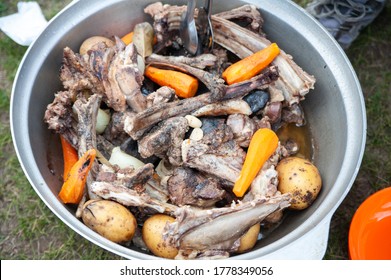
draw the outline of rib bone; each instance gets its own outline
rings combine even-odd
[[[176,116],[184,116],[202,107],[215,101],[211,97],[211,93],[205,93],[189,99],[184,99],[179,101],[157,104],[133,116],[130,116],[125,119],[125,124],[124,129],[133,139],[137,140],[142,136],[146,129],[165,119]],[[270,67],[261,74],[252,78],[252,79],[239,83],[227,86],[225,91],[226,93],[222,100],[241,98],[254,89],[263,89],[278,78],[278,72],[277,67]]]

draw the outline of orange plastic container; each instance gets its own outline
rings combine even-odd
[[[391,260],[391,187],[388,187],[377,192],[368,197],[360,206],[354,215],[350,226],[349,235],[349,251],[350,259],[355,260]]]

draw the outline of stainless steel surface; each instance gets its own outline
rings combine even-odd
[[[213,34],[213,29],[211,21],[211,16],[213,4],[213,0],[205,0],[205,2],[204,6],[199,9],[198,12],[197,21],[199,28],[199,44],[198,51],[199,53],[203,53],[206,51],[210,52],[213,48],[214,41]]]
[[[195,0],[188,0],[187,7],[187,11],[182,17],[180,28],[180,35],[183,41],[183,44],[186,49],[192,54],[196,54],[198,47],[199,42],[198,37],[195,20],[194,18],[196,2]]]
[[[312,18],[302,9],[290,1],[247,0],[260,8],[265,21],[264,29],[268,37],[294,58],[302,68],[316,77],[315,90],[309,93],[303,104],[309,126],[316,143],[314,157],[323,179],[323,189],[314,204],[306,210],[298,212],[291,216],[267,238],[258,242],[255,249],[248,253],[235,257],[245,259],[265,257],[294,243],[333,214],[352,186],[360,166],[365,146],[366,122],[364,101],[359,83],[352,67],[343,51],[329,34]],[[127,33],[137,23],[151,18],[143,14],[143,8],[154,1],[149,0],[145,1],[116,0],[106,1],[85,0],[77,2],[63,11],[53,19],[39,38],[28,50],[21,64],[16,77],[12,93],[11,108],[11,127],[15,148],[24,172],[37,193],[46,204],[64,223],[89,240],[110,251],[127,258],[147,259],[156,258],[134,248],[127,248],[109,241],[92,231],[74,216],[72,209],[64,205],[56,198],[61,186],[60,175],[62,169],[61,150],[58,137],[50,132],[42,120],[46,107],[53,99],[53,94],[61,88],[58,73],[62,59],[62,50],[66,45],[77,51],[83,39],[95,35],[111,36],[115,34],[121,36]],[[243,1],[215,1],[213,13],[240,6]],[[185,4],[185,1],[164,1],[173,4]]]

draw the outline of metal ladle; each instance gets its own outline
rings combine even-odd
[[[183,42],[183,46],[193,55],[197,53],[198,47],[198,36],[195,22],[194,18],[195,4],[196,6],[195,0],[188,0],[187,8],[187,12],[182,15],[182,18],[180,28],[180,35]]]
[[[183,44],[187,51],[193,55],[211,51],[213,47],[213,31],[210,16],[211,18],[211,13],[213,1],[211,0],[205,0],[204,7],[199,8],[197,19],[198,33],[197,31],[196,24],[194,19],[195,5],[196,4],[194,0],[189,0],[186,13],[183,13],[180,28],[180,34]]]

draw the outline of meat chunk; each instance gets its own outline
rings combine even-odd
[[[73,52],[69,47],[65,47],[63,51],[63,62],[60,71],[60,79],[62,82],[65,89],[76,92],[85,90],[89,90],[98,95],[104,96],[105,89],[99,78],[95,75],[93,70],[89,67],[89,63],[79,54]]]
[[[234,136],[231,129],[227,125],[224,118],[201,118],[202,124],[202,128],[204,136],[201,143],[211,146],[212,149],[216,148],[223,143],[233,139]]]
[[[225,191],[220,186],[219,181],[213,178],[209,178],[192,169],[179,167],[175,169],[173,175],[169,178],[167,183],[171,201],[176,205],[180,206],[187,205],[191,205],[201,207],[212,207],[215,203],[223,198]]]
[[[184,165],[189,167],[194,168],[223,180],[228,184],[232,186],[239,176],[244,160],[246,154],[243,149],[240,148],[236,141],[232,140],[223,143],[215,149],[211,144],[210,146],[199,142],[187,139],[182,143],[182,156]]]
[[[140,193],[144,191],[145,187],[144,186],[147,182],[147,181],[151,179],[154,173],[154,166],[151,164],[147,164],[137,169],[129,168],[120,168],[114,167],[114,169],[105,165],[101,165],[100,172],[98,173],[96,181],[101,182],[106,182],[111,183],[117,185],[121,185],[125,187],[133,189]]]
[[[129,136],[124,130],[124,123],[126,118],[135,114],[135,113],[129,110],[125,110],[127,111],[120,112],[114,111],[111,115],[110,121],[103,134],[106,139],[112,143],[117,146],[124,142]]]
[[[233,132],[234,138],[241,147],[248,147],[250,142],[253,135],[257,129],[256,123],[249,117],[247,115],[239,114],[232,114],[234,115],[229,115],[227,119],[227,124]]]
[[[147,101],[147,107],[150,107],[161,103],[165,103],[173,101],[176,99],[175,90],[169,87],[165,86],[163,86],[148,95],[146,99]]]
[[[201,141],[195,141],[187,138],[182,144],[182,153],[183,165],[194,168],[223,180],[225,184],[232,185],[237,179],[243,164],[246,153],[237,143],[233,138],[233,133],[223,118],[203,118],[201,128],[203,131],[204,136]]]
[[[98,111],[100,104],[101,99],[96,93],[86,100],[84,98],[80,98],[76,100],[73,106],[73,109],[76,113],[78,121],[77,125],[78,145],[78,154],[79,158],[83,156],[86,151],[90,149],[97,149],[96,130],[96,120]],[[94,195],[91,191],[91,185],[94,180],[96,176],[98,167],[96,162],[94,162],[90,171],[87,176],[86,184],[88,196],[92,199],[96,197]]]
[[[132,43],[127,46],[118,38],[116,38],[116,42],[118,51],[112,60],[109,68],[108,77],[113,95],[110,99],[109,97],[110,103],[108,105],[117,111],[124,111],[126,108],[126,104],[136,112],[143,111],[146,107],[146,101],[145,96],[142,95],[141,90],[142,82],[144,78],[138,67],[137,60],[137,52],[135,47]]]
[[[60,91],[55,94],[53,102],[48,105],[44,117],[44,121],[48,124],[48,128],[54,130],[55,132],[60,134],[67,139],[67,141],[77,148],[78,144],[78,140],[77,135],[75,130],[76,122],[73,117],[72,110],[72,106],[76,96],[76,93],[73,91]]]
[[[277,195],[272,198],[257,198],[247,202],[235,204],[227,207],[208,209],[198,209],[190,207],[179,207],[175,213],[176,221],[166,226],[166,231],[165,235],[168,241],[182,250],[187,250],[199,252],[203,252],[213,250],[231,252],[236,251],[240,244],[239,239],[251,226],[262,221],[266,216],[290,206],[290,195]]]
[[[142,157],[147,158],[156,155],[162,158],[168,157],[170,163],[174,165],[180,165],[182,161],[181,156],[181,152],[180,150],[182,142],[189,127],[188,122],[184,117],[174,117],[166,120],[160,123],[149,132],[138,142],[139,152]]]
[[[138,193],[135,189],[130,189],[122,185],[118,184],[101,181],[95,181],[91,187],[92,192],[98,196],[104,199],[108,199],[116,201],[126,206],[130,206],[141,207],[147,209],[151,209],[156,211],[160,213],[164,213],[171,214],[175,212],[178,207],[174,205],[164,202],[152,197],[146,193]]]
[[[115,37],[116,43],[114,47],[109,48],[105,45],[94,50],[83,56],[74,52],[68,47],[64,48],[63,63],[60,74],[60,78],[65,88],[74,91],[78,91],[89,90],[102,97],[107,104],[116,111],[124,112],[128,106],[138,113],[146,108],[146,102],[145,98],[141,93],[141,85],[144,77],[138,68],[137,61],[137,52],[133,44],[125,45],[119,37]]]

